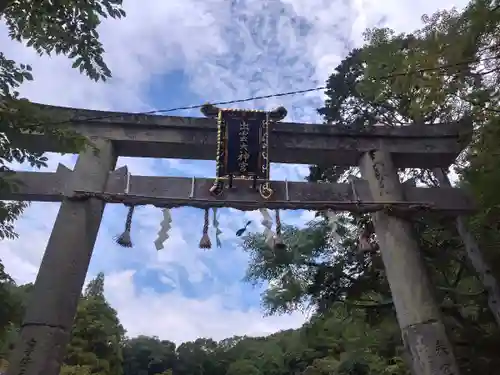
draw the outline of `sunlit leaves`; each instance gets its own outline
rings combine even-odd
[[[408,103],[401,108],[404,115],[413,121],[438,122],[459,119],[470,115],[481,116],[478,110],[495,107],[491,103],[498,103],[498,88],[493,89],[493,83],[498,81],[499,42],[498,35],[498,13],[491,2],[473,0],[462,13],[455,10],[437,12],[432,15],[423,17],[424,27],[409,34],[395,34],[391,29],[372,29],[365,33],[367,44],[363,51],[363,58],[366,62],[366,78],[358,88],[374,101],[384,100],[388,88],[394,96],[407,97]]]

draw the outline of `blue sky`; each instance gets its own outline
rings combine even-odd
[[[0,44],[7,57],[33,66],[35,81],[22,87],[21,94],[34,101],[50,104],[95,109],[137,112],[170,108],[212,101],[239,99],[323,85],[328,75],[352,47],[362,44],[362,33],[368,27],[386,25],[403,32],[419,27],[421,14],[437,10],[433,3],[426,0],[258,0],[150,0],[142,2],[125,0],[124,5],[129,17],[120,21],[107,21],[102,24],[100,34],[106,50],[105,59],[115,76],[108,83],[94,83],[71,68],[71,63],[64,57],[40,57],[27,47],[9,40],[4,25],[0,23]],[[308,315],[298,312],[284,316],[263,317],[260,307],[260,293],[266,285],[256,288],[242,282],[248,260],[233,233],[249,219],[253,220],[251,230],[261,230],[259,216],[256,212],[244,213],[228,209],[220,210],[222,249],[200,250],[197,245],[201,235],[203,211],[190,208],[173,209],[173,229],[164,249],[157,253],[153,244],[161,219],[161,210],[143,206],[136,210],[132,232],[135,248],[124,249],[114,244],[113,237],[123,229],[126,210],[123,206],[108,206],[106,210],[89,272],[89,279],[101,270],[106,274],[106,295],[116,309],[129,335],[148,334],[178,342],[191,340],[201,336],[219,339],[234,335],[259,335],[301,325]],[[20,283],[33,281],[58,210],[58,204],[33,203],[17,224],[20,239],[0,243],[0,257],[13,277]],[[120,158],[119,165],[127,165],[134,175],[214,177],[214,162]],[[289,111],[287,121],[320,122],[315,111],[323,100],[322,92],[250,102],[238,107],[269,109],[283,104]],[[302,180],[307,173],[307,166],[291,165],[272,165],[272,179]],[[312,218],[312,212],[285,212],[282,218],[285,223],[301,225]],[[73,168],[76,156],[50,155],[49,170],[55,170],[59,162]],[[464,5],[465,1],[441,1],[441,8]],[[201,116],[198,110],[171,113],[174,115]]]

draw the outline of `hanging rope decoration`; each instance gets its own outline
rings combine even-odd
[[[210,238],[208,234],[209,224],[209,208],[205,209],[204,221],[203,232],[202,237],[199,244],[199,248],[204,249],[210,249],[212,245],[211,244]]]
[[[279,210],[275,210],[276,220],[276,234],[274,238],[274,249],[277,250],[284,250],[286,249],[286,245],[284,243],[281,235],[282,227]]]
[[[124,232],[120,235],[115,238],[116,243],[123,247],[131,248],[133,246],[131,240],[131,227],[133,215],[135,207],[135,206],[131,205],[133,206],[129,206],[129,208],[126,219]]]

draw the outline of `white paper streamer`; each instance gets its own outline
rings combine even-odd
[[[163,217],[163,219],[160,224],[160,229],[157,235],[157,238],[154,243],[157,250],[160,250],[164,248],[164,243],[169,237],[169,231],[171,228],[171,224],[172,220],[170,212],[170,209],[166,208],[162,209]]]
[[[264,219],[260,222],[264,227],[264,234],[266,238],[266,243],[271,247],[275,246],[274,245],[274,234],[272,230],[273,221],[271,216],[266,208],[261,208],[259,210],[263,218]]]
[[[223,233],[222,232],[219,227],[219,223],[217,217],[217,208],[213,208],[213,227],[215,228],[216,232],[215,234],[216,238],[216,245],[217,247],[221,247],[221,242],[219,238],[219,235]]]
[[[326,210],[326,215],[328,219],[328,224],[330,228],[330,232],[332,240],[336,242],[340,241],[341,239],[340,235],[337,233],[338,225],[338,218],[335,212],[330,210]]]

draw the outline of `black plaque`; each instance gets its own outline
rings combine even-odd
[[[218,130],[217,136],[216,171],[216,179],[213,186],[210,190],[214,195],[220,195],[224,188],[224,180],[229,180],[229,187],[232,187],[233,178],[253,180],[253,185],[256,189],[257,180],[261,181],[258,189],[262,197],[269,198],[273,193],[269,182],[270,162],[268,150],[269,143],[269,129],[272,122],[281,120],[287,115],[286,108],[280,107],[272,111],[264,111],[242,110],[220,109],[212,105],[208,104],[201,108],[203,114],[208,117],[217,118]]]
[[[221,132],[224,136],[224,140],[221,152],[223,155],[221,169],[221,176],[228,176],[249,178],[254,177],[265,179],[268,177],[265,172],[267,168],[262,168],[264,159],[262,153],[262,138],[263,134],[267,133],[267,115],[265,112],[229,111],[222,111],[220,120]]]

